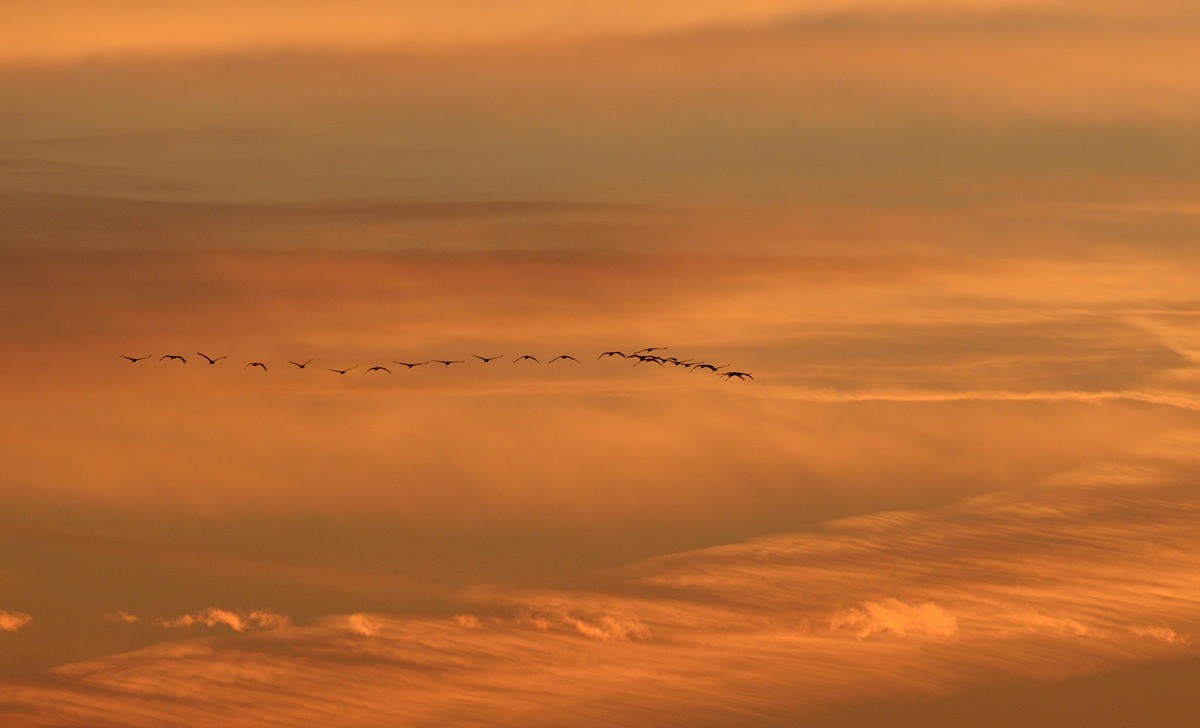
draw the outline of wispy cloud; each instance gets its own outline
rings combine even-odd
[[[470,722],[496,718],[536,725],[546,714],[572,725],[600,725],[648,715],[665,724],[784,724],[855,698],[881,700],[915,693],[936,698],[994,682],[1056,680],[1128,664],[1197,655],[1190,636],[1200,627],[1200,583],[1191,557],[1200,507],[1193,495],[1170,487],[1129,490],[1080,487],[969,499],[948,508],[880,514],[827,523],[808,533],[788,534],[663,557],[595,576],[587,589],[526,591],[496,586],[470,590],[459,597],[467,610],[452,618],[424,619],[355,612],[284,630],[278,614],[203,610],[170,623],[224,625],[244,633],[168,644],[59,668],[53,682],[18,689],[10,704],[68,721],[104,720],[121,713],[149,724],[169,714],[176,720],[204,722],[229,705],[255,704],[257,711],[233,720],[249,723],[268,713],[283,723],[305,723],[330,710],[351,721]],[[216,677],[233,670],[243,677],[235,682]],[[169,708],[157,702],[160,695],[174,696]]]
[[[26,613],[0,610],[0,631],[11,632],[15,632],[27,625],[33,620],[32,616]]]
[[[101,614],[101,618],[109,622],[128,624],[133,624],[141,622],[140,616],[119,610],[115,612]]]
[[[193,613],[167,618],[158,618],[152,621],[157,626],[169,628],[185,628],[197,626],[213,627],[222,626],[227,627],[235,632],[242,632],[248,630],[265,630],[280,629],[291,625],[287,616],[261,610],[236,611],[210,607]]]

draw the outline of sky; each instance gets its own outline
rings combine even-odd
[[[0,725],[450,725],[591,726],[1194,725],[1200,713],[1200,571],[1193,548],[1200,534],[1200,136],[1200,9],[1185,0],[880,0],[379,2],[9,0],[0,30],[0,574]],[[748,380],[599,354],[646,349],[753,375]]]

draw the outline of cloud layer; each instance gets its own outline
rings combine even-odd
[[[1195,656],[1200,624],[1200,585],[1190,555],[1200,508],[1191,490],[1157,486],[1132,489],[1080,487],[976,498],[933,511],[896,512],[827,523],[815,530],[668,556],[595,576],[593,587],[558,591],[474,588],[456,598],[470,610],[451,618],[408,618],[375,613],[331,616],[299,628],[279,616],[211,609],[162,623],[268,627],[267,631],[193,639],[57,668],[54,677],[18,688],[7,709],[33,710],[39,722],[91,722],[205,722],[239,704],[254,709],[228,713],[235,726],[266,718],[300,724],[333,714],[344,725],[395,721],[536,724],[598,725],[633,720],[670,724],[787,725],[853,701],[876,701],[921,695],[935,699],[988,683],[1055,681],[1140,662]]]

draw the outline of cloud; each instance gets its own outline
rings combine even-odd
[[[1200,501],[1178,486],[1141,486],[1135,489],[1083,486],[974,497],[944,508],[883,513],[825,523],[814,529],[660,557],[596,575],[578,589],[525,590],[499,585],[467,589],[454,600],[467,610],[445,618],[358,613],[335,615],[288,629],[250,629],[285,624],[277,614],[205,610],[170,621],[177,624],[227,625],[236,630],[63,666],[48,680],[18,686],[6,706],[62,722],[104,722],[119,714],[148,725],[165,720],[206,723],[235,705],[255,705],[254,712],[232,713],[232,725],[250,724],[268,715],[281,724],[304,724],[333,711],[349,722],[494,722],[497,716],[525,725],[542,725],[551,714],[559,724],[595,726],[646,720],[668,725],[746,725],[746,713],[776,716],[762,724],[790,724],[851,702],[900,700],[914,695],[936,700],[998,683],[1033,685],[1200,654],[1188,638],[1200,625],[1200,584],[1192,556],[1200,522]]]
[[[159,618],[152,621],[158,626],[169,628],[186,628],[196,626],[204,626],[209,627],[224,626],[236,632],[251,630],[267,630],[282,629],[290,626],[290,619],[286,616],[263,610],[234,611],[210,607],[194,613],[170,618]]]
[[[12,612],[0,610],[0,631],[9,632],[15,632],[32,622],[33,618],[29,614],[20,612]]]
[[[360,613],[352,614],[347,617],[347,626],[349,630],[357,634],[368,637],[378,635],[380,630],[380,621],[372,616]]]
[[[859,605],[840,611],[831,617],[829,623],[831,629],[852,631],[860,640],[880,633],[888,633],[900,637],[911,634],[935,637],[951,637],[957,633],[957,622],[953,616],[931,602],[910,605],[896,599],[884,599],[879,602],[865,601]]]
[[[110,622],[130,624],[141,622],[141,620],[137,615],[118,610],[115,612],[102,614],[100,618]]]
[[[580,615],[564,609],[539,608],[541,609],[526,609],[513,621],[519,625],[527,625],[541,631],[562,630],[573,632],[588,638],[600,640],[645,640],[650,639],[649,628],[634,616],[621,616],[605,613],[590,615]],[[472,622],[462,622],[463,626],[472,627]]]

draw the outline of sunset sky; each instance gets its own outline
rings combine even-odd
[[[0,726],[210,725],[821,726],[1196,725],[1200,718],[1200,10],[1194,0],[578,0],[160,0],[5,0],[0,40]],[[598,355],[644,348],[753,374],[752,381]],[[392,361],[466,360],[405,369]]]

